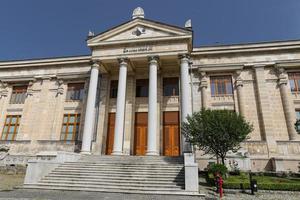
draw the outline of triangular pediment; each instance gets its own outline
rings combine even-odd
[[[161,39],[182,38],[192,38],[192,31],[187,29],[169,25],[141,18],[137,18],[113,28],[97,35],[87,41],[88,46],[95,46],[103,44],[104,45],[119,43],[124,43],[140,41],[145,41]]]

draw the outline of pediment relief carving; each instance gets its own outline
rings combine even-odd
[[[190,38],[192,37],[192,31],[184,28],[177,27],[156,22],[149,20],[137,18],[119,26],[100,34],[95,36],[87,41],[88,46],[94,46],[101,45],[114,44],[114,42],[122,42],[141,41],[144,39],[149,39],[153,38],[153,40],[159,39],[165,39],[177,37],[179,38],[183,37]]]

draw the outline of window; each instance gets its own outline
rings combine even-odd
[[[212,96],[230,96],[233,94],[232,83],[231,76],[214,76],[210,77],[211,95]]]
[[[77,140],[79,130],[80,118],[80,114],[65,114],[63,118],[63,121],[61,135],[61,140],[64,141],[68,142],[69,141],[73,141]]]
[[[137,80],[136,81],[136,97],[148,97],[148,87],[149,83],[148,79],[139,79]]]
[[[300,73],[288,73],[289,80],[290,86],[292,92],[299,92],[300,90]]]
[[[177,96],[179,95],[179,91],[178,78],[176,77],[172,78],[164,78],[163,81],[163,95],[166,96]]]
[[[296,110],[296,119],[299,120],[300,120],[300,110]]]
[[[66,100],[69,101],[76,100],[74,101],[78,100],[82,100],[84,95],[84,83],[69,83],[68,85],[67,96]]]
[[[16,138],[18,131],[20,123],[21,116],[19,115],[7,115],[6,118],[2,134],[1,139],[2,140],[16,140]]]
[[[27,94],[26,95],[27,90],[27,86],[13,86],[12,94],[10,100],[10,104],[24,104]]]
[[[117,98],[118,86],[118,80],[112,80],[110,86],[110,98]]]

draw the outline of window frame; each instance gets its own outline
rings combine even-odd
[[[26,100],[27,96],[28,85],[13,85],[12,88],[12,90],[10,98],[9,104],[24,104]]]
[[[63,115],[62,125],[60,137],[60,140],[64,142],[65,143],[76,141],[78,141],[79,132],[80,130],[80,126],[81,114],[79,113],[68,113]],[[70,126],[73,126],[72,137],[72,139],[70,140],[67,139],[68,137],[69,132],[68,131]],[[71,117],[74,116],[74,122],[70,122],[70,117]],[[66,128],[65,132],[63,132],[64,125]],[[67,115],[67,121],[65,122],[64,120]],[[78,127],[78,132],[77,129],[77,125]],[[79,120],[76,119],[80,118],[79,119]]]
[[[18,134],[18,132],[20,125],[21,115],[6,115],[2,132],[0,139],[0,140],[5,141],[15,141]],[[9,131],[11,127],[14,127],[13,134],[11,139],[8,139]],[[16,119],[15,123],[12,123],[12,119],[14,118]],[[6,125],[8,127],[6,131],[5,133],[5,129]],[[3,137],[3,135],[5,135],[4,139],[2,139]],[[8,120],[9,118],[9,122]]]
[[[214,75],[209,77],[210,79],[210,84],[211,96],[214,97],[220,97],[233,96],[233,85],[232,76],[230,75]],[[226,91],[228,90],[228,83],[230,87],[230,91]],[[221,91],[218,90],[220,89],[219,85],[222,87]],[[213,87],[214,85],[214,89],[212,89]]]
[[[118,88],[118,80],[111,80],[110,83],[110,98],[117,98]]]
[[[149,79],[136,79],[136,85],[135,87],[136,91],[136,95],[134,96],[138,97],[147,98],[149,95]],[[145,87],[147,89],[146,93],[147,93],[146,95],[142,95],[142,92],[141,92],[138,92],[138,87],[142,87]],[[141,89],[141,91],[142,91],[142,88]],[[139,93],[139,97],[138,95]]]
[[[85,82],[69,82],[71,83],[67,83],[67,89],[66,100],[67,102],[78,101],[82,101],[84,98],[85,86]],[[78,97],[80,98],[72,99],[71,97],[75,92],[79,92],[79,96]],[[75,85],[75,87],[73,86],[71,85]],[[80,84],[81,86],[81,87],[79,86]],[[71,93],[72,92],[74,93]]]
[[[163,96],[168,97],[180,96],[179,95],[179,77],[163,77]],[[168,95],[165,93],[167,93],[165,89],[167,88],[165,88],[167,85],[168,84],[173,86],[175,83],[175,81],[177,85],[175,86],[177,87],[172,87],[172,95]]]
[[[300,72],[288,72],[288,78],[291,92],[294,93],[300,93]],[[293,91],[291,82],[293,82],[293,84],[295,88]]]

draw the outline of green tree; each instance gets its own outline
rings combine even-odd
[[[196,112],[191,115],[187,117],[187,121],[183,123],[182,128],[182,132],[185,136],[188,141],[193,145],[197,146],[199,149],[204,151],[204,154],[212,154],[221,159],[223,165],[224,163],[228,151],[237,152],[238,149],[240,149],[240,143],[247,139],[248,139],[248,134],[253,131],[253,126],[248,122],[240,115],[235,112],[227,110],[215,110],[203,109],[199,112]]]

